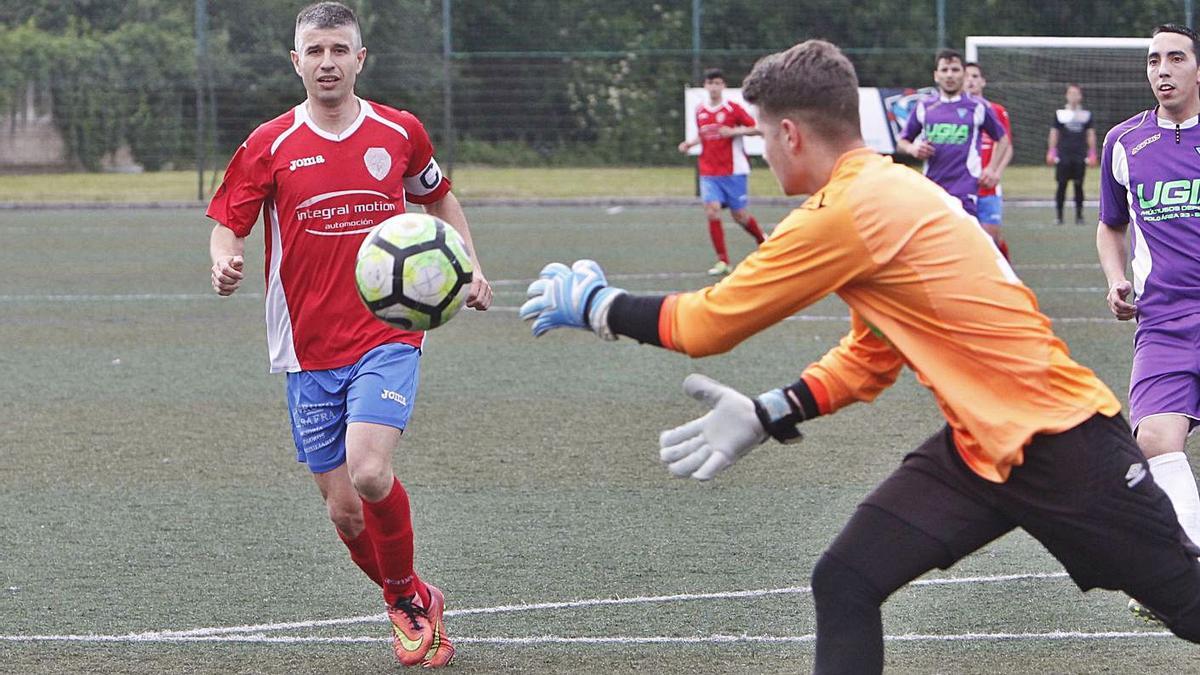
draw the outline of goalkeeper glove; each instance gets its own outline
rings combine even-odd
[[[704,375],[693,374],[684,379],[684,392],[713,409],[703,416],[679,427],[663,432],[660,436],[660,457],[674,476],[709,480],[770,437],[784,443],[795,443],[803,438],[797,424],[819,413],[807,385],[801,380],[791,386],[772,390],[752,399]]]
[[[577,260],[570,269],[561,263],[551,263],[544,267],[539,276],[527,289],[528,300],[520,307],[519,315],[522,320],[533,321],[532,330],[534,337],[538,337],[553,329],[564,327],[590,329],[603,339],[615,340],[616,336],[608,327],[608,312],[614,299],[625,291],[609,287],[602,269],[594,260]]]

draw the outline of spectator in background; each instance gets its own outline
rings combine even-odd
[[[1056,214],[1056,224],[1063,224],[1063,210],[1067,182],[1074,181],[1075,213],[1075,224],[1083,224],[1083,183],[1086,166],[1097,166],[1096,138],[1091,112],[1082,108],[1083,93],[1078,84],[1068,84],[1065,94],[1066,106],[1056,111],[1055,119],[1049,130],[1046,163],[1055,167],[1057,185],[1055,194]]]
[[[723,97],[726,84],[721,70],[712,67],[704,72],[704,87],[708,94],[708,101],[696,107],[697,136],[681,142],[678,147],[680,153],[686,153],[694,146],[701,145],[701,152],[698,163],[700,178],[700,191],[708,223],[711,241],[717,256],[716,265],[707,271],[709,275],[718,276],[731,272],[720,213],[722,208],[729,208],[733,219],[761,245],[764,235],[757,221],[747,210],[749,162],[743,146],[742,137],[760,134],[753,119],[743,107]]]

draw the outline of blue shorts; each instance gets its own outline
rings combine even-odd
[[[352,422],[370,422],[404,430],[410,417],[418,383],[420,351],[412,346],[395,342],[374,348],[353,365],[327,370],[287,373],[287,397],[298,461],[306,464],[312,473],[325,473],[342,465],[346,459],[345,437],[347,425]]]
[[[977,207],[977,218],[981,224],[994,225],[998,226],[1002,224],[1003,204],[1003,197],[1000,195],[979,196]]]
[[[748,204],[748,174],[735,174],[726,176],[700,176],[700,195],[703,202],[708,203],[715,202],[732,210],[744,209]]]

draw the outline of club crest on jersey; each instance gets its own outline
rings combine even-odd
[[[716,114],[716,121],[719,123],[723,123],[725,119],[725,113],[721,112]]]
[[[383,180],[388,174],[392,165],[392,158],[385,148],[379,147],[371,147],[366,150],[363,157],[364,162],[367,169],[371,176],[378,180]]]
[[[960,118],[965,118],[968,112],[964,109],[960,108],[958,110],[957,108],[957,113]]]

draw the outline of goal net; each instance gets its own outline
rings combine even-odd
[[[966,39],[966,60],[979,63],[987,81],[985,96],[1005,106],[1010,114],[1015,142],[1014,163],[1041,163],[1045,155],[1048,131],[1058,109],[1064,107],[1064,93],[1068,84],[1079,84],[1084,94],[1083,107],[1092,112],[1097,138],[1097,150],[1111,127],[1138,112],[1153,106],[1155,101],[1146,77],[1145,58],[1150,39],[1141,38],[971,36]]]

